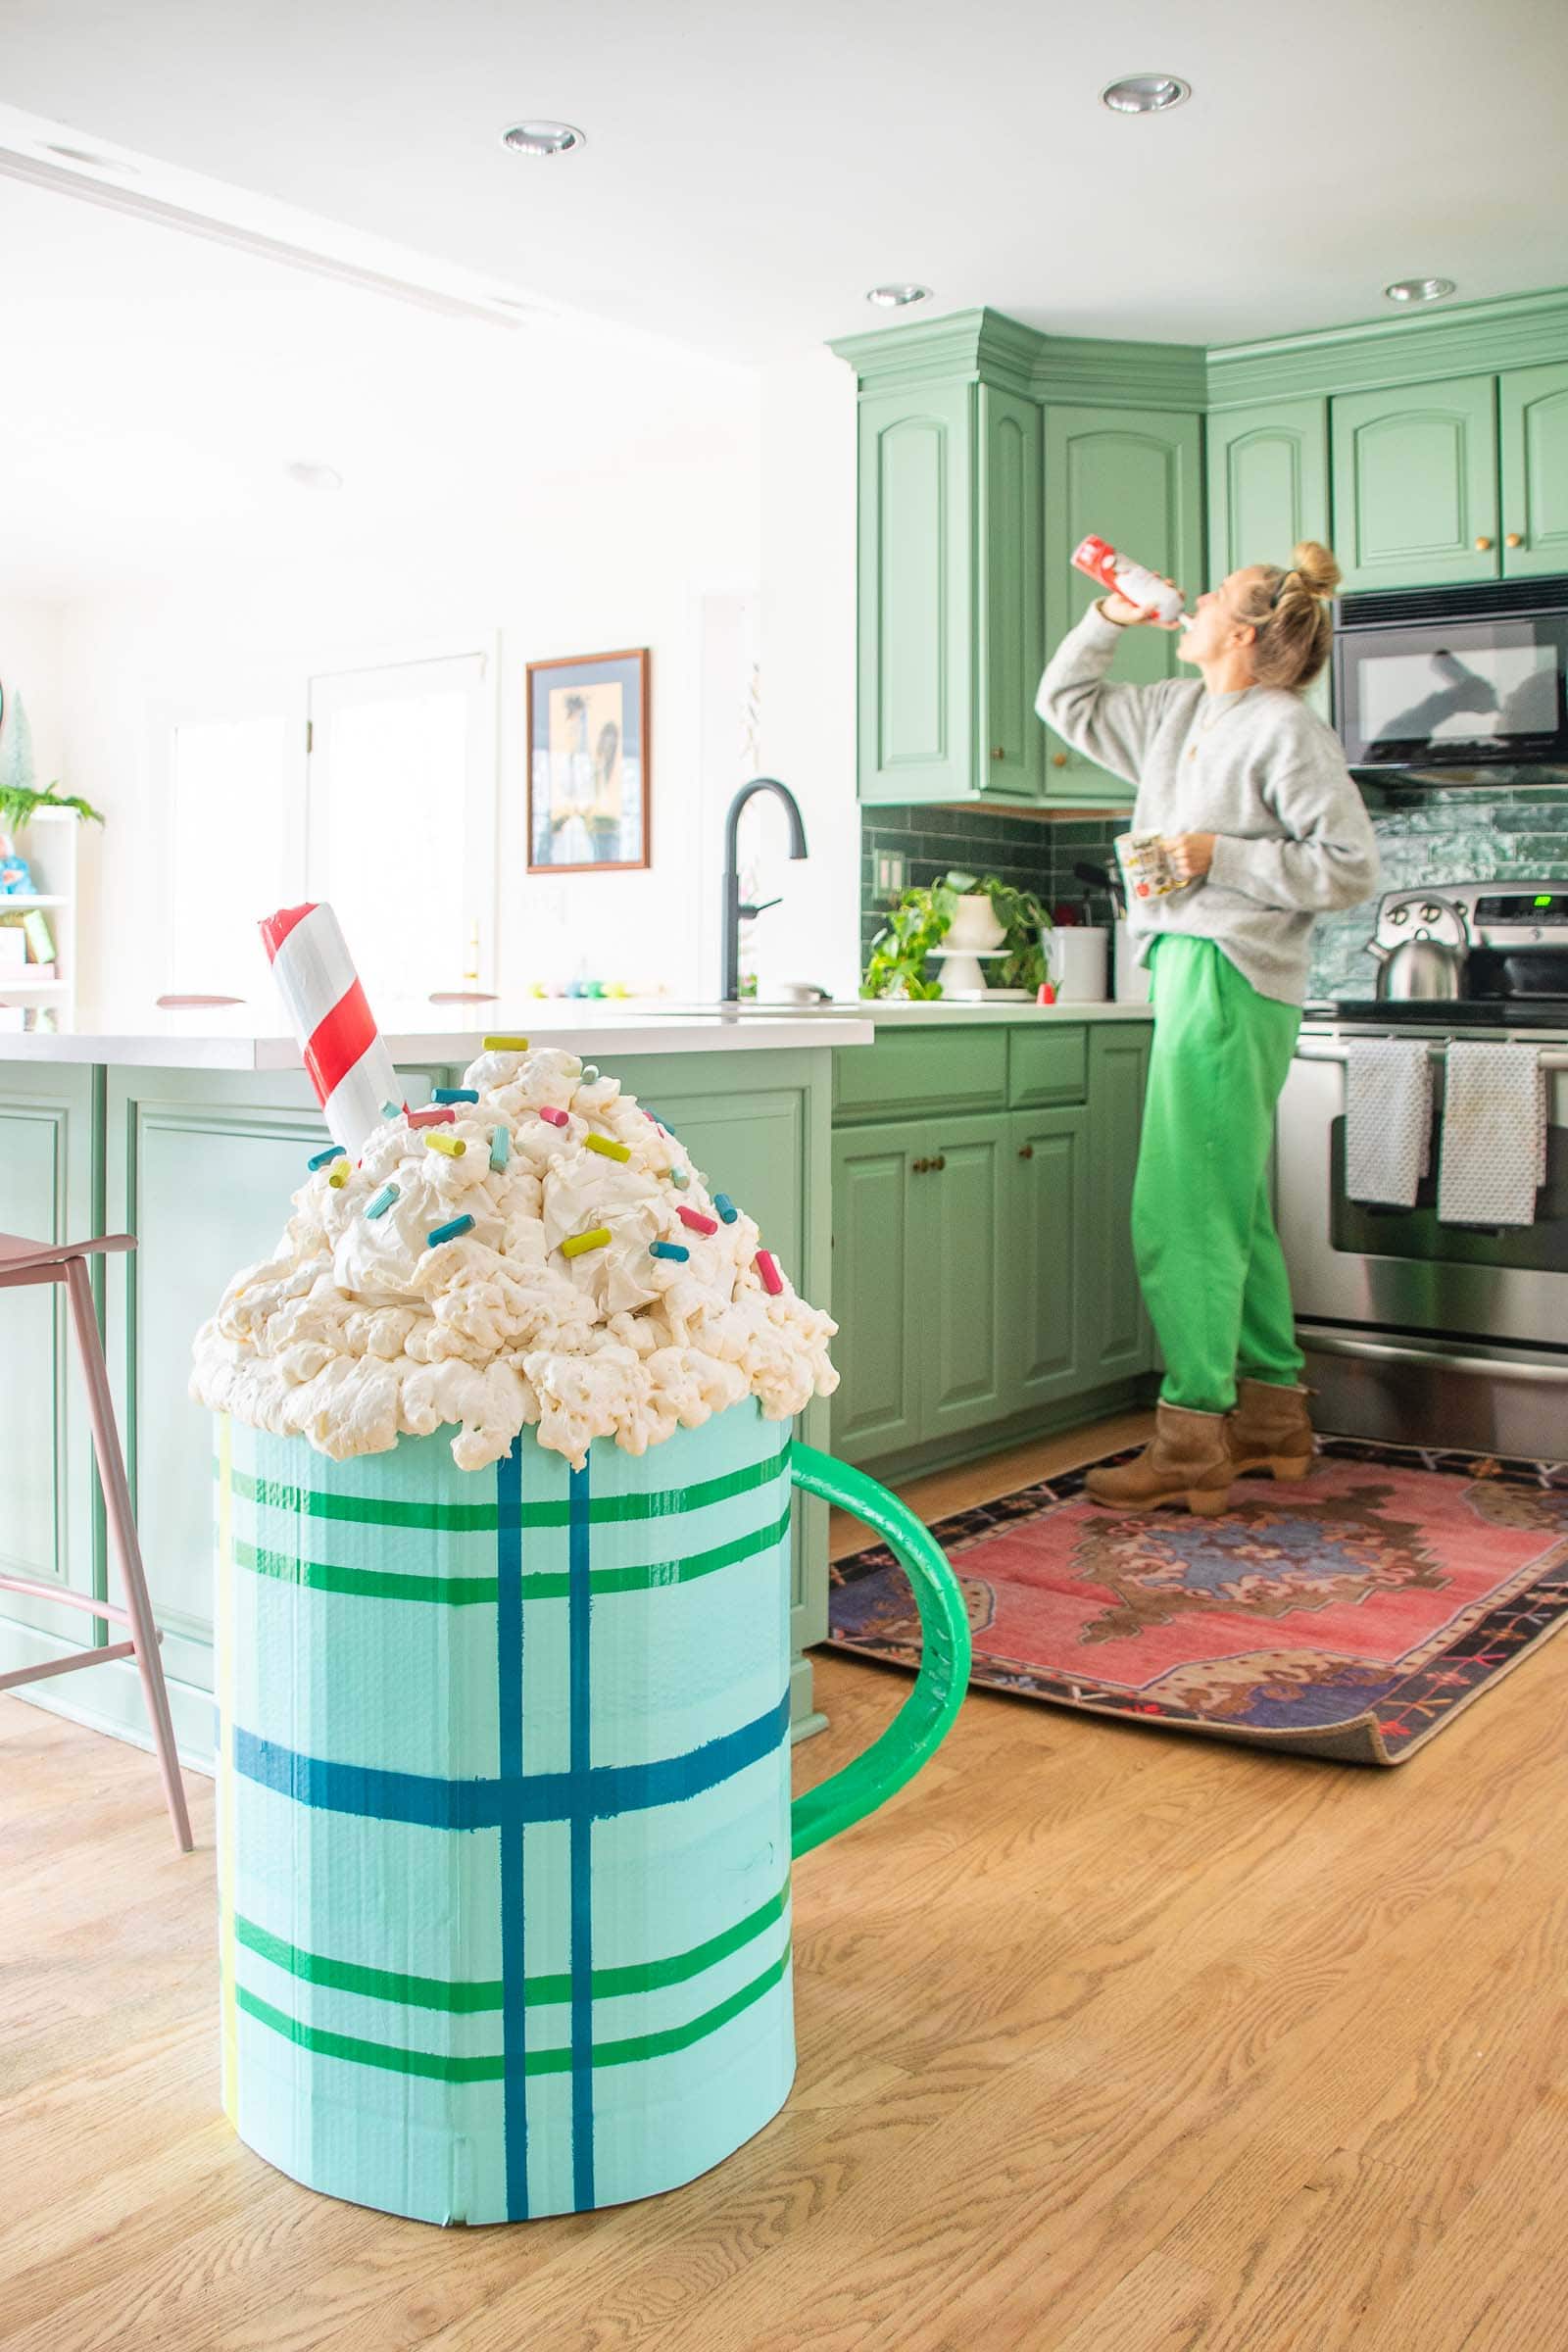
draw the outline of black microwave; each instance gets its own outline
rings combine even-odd
[[[1536,767],[1568,770],[1568,575],[1453,588],[1350,594],[1336,605],[1333,667],[1334,720],[1350,769],[1391,782],[1402,771],[1440,774],[1450,770]]]

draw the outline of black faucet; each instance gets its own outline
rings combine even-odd
[[[738,829],[741,812],[754,795],[765,790],[776,794],[784,805],[790,829],[789,857],[799,860],[808,856],[802,814],[791,791],[778,779],[762,776],[752,780],[738,790],[730,804],[725,822],[725,868],[723,873],[721,1002],[732,1003],[739,999],[739,927],[742,919],[750,919],[778,901],[773,899],[757,906],[741,903],[738,864]]]

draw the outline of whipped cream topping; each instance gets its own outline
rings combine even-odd
[[[558,1049],[486,1051],[464,1073],[478,1102],[454,1103],[452,1122],[416,1127],[402,1113],[375,1128],[357,1166],[343,1157],[311,1172],[293,1198],[293,1213],[271,1258],[236,1273],[195,1343],[191,1395],[201,1403],[276,1434],[301,1436],[334,1460],[390,1449],[401,1434],[427,1435],[456,1423],[452,1453],[460,1468],[479,1469],[506,1454],[522,1426],[580,1468],[594,1437],[609,1437],[634,1454],[752,1395],[769,1419],[787,1419],[838,1385],[827,1351],[836,1324],[797,1296],[788,1280],[771,1296],[756,1263],[760,1234],[744,1211],[725,1222],[680,1144],[608,1075],[586,1079],[580,1057]],[[432,1246],[428,1236],[466,1217],[472,1224]],[[716,1225],[710,1234],[681,1216],[682,1207]]]

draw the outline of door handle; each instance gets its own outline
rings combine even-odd
[[[939,1153],[929,1164],[934,1173],[944,1171],[946,1165],[945,1154]]]
[[[928,1159],[921,1157],[913,1160],[911,1164],[911,1173],[916,1175],[927,1172],[931,1164]]]
[[[1032,1159],[1034,1152],[1034,1146],[1027,1144],[1019,1148],[1018,1156],[1022,1159]]]

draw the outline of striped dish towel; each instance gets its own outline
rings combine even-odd
[[[1527,1227],[1535,1221],[1537,1193],[1546,1175],[1546,1079],[1534,1045],[1450,1044],[1446,1056],[1438,1214],[1446,1224]]]
[[[1414,1205],[1420,1181],[1429,1172],[1434,1090],[1432,1061],[1424,1042],[1400,1038],[1356,1040],[1348,1048],[1347,1082],[1346,1190],[1355,1201],[1408,1208]]]

